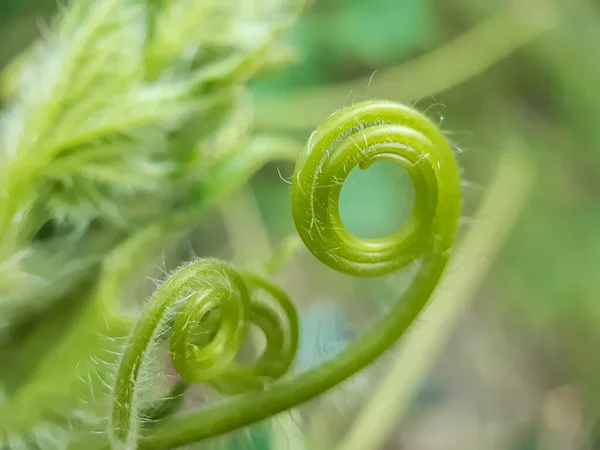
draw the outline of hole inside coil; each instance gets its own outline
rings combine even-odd
[[[339,209],[341,219],[348,232],[360,238],[376,238],[388,235],[398,229],[409,218],[414,202],[414,189],[410,175],[399,165],[391,161],[376,161],[366,170],[355,167],[351,172],[341,190]]]

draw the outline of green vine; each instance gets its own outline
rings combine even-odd
[[[311,136],[296,165],[291,188],[292,211],[298,232],[308,249],[322,262],[335,270],[356,276],[384,275],[418,261],[419,269],[412,284],[389,313],[375,326],[334,359],[314,369],[290,378],[280,379],[292,364],[297,345],[298,321],[293,304],[281,290],[257,275],[233,269],[228,263],[204,258],[179,269],[153,295],[131,334],[119,366],[114,386],[109,434],[115,447],[154,449],[166,449],[188,444],[262,420],[306,401],[333,387],[371,363],[401,337],[427,303],[444,270],[455,238],[460,210],[459,174],[451,148],[435,125],[417,110],[396,103],[373,101],[350,106],[332,115]],[[355,166],[365,170],[372,162],[388,159],[402,166],[412,177],[415,190],[415,203],[409,220],[390,236],[373,239],[362,239],[352,235],[344,228],[338,210],[340,192],[346,178]],[[174,366],[185,381],[209,383],[219,391],[237,395],[210,407],[174,415],[157,427],[141,429],[139,398],[143,368],[151,351],[170,333],[171,356]],[[267,338],[266,350],[256,363],[246,366],[234,361],[251,323],[258,324]],[[257,294],[264,290],[269,296]]]

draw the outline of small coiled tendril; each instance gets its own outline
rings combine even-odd
[[[277,287],[252,273],[236,271],[224,262],[211,259],[201,259],[180,269],[157,290],[150,300],[143,315],[134,328],[119,367],[113,393],[113,407],[111,419],[112,441],[134,449],[138,431],[138,390],[142,365],[155,345],[166,331],[171,331],[170,350],[173,366],[184,381],[194,383],[209,383],[220,392],[230,394],[262,388],[264,384],[285,375],[294,358],[298,342],[298,320],[294,306],[288,296]],[[250,323],[259,326],[266,338],[266,348],[254,364],[242,364],[234,361],[246,338]]]
[[[421,114],[405,106],[384,102],[366,102],[340,111],[332,116],[313,133],[296,167],[291,190],[292,210],[297,230],[305,244],[319,260],[336,270],[356,276],[368,276],[386,274],[405,266],[432,250],[446,252],[453,240],[444,240],[443,236],[456,229],[455,217],[450,212],[457,211],[456,201],[447,203],[448,198],[458,198],[458,174],[453,155],[445,139],[433,124]],[[408,220],[394,232],[382,238],[362,239],[350,234],[342,223],[339,211],[339,199],[343,184],[350,173],[357,166],[366,170],[374,161],[391,161],[402,166],[411,175],[415,194],[414,207]],[[442,240],[437,243],[433,242],[434,236]]]
[[[112,435],[118,441],[132,444],[135,439],[135,382],[144,353],[156,337],[159,322],[168,306],[184,302],[173,325],[172,356],[177,371],[194,381],[206,381],[225,392],[248,391],[210,407],[173,416],[164,425],[136,438],[140,448],[169,449],[220,434],[266,418],[304,402],[333,387],[374,361],[404,333],[428,301],[444,270],[455,238],[460,212],[460,190],[458,169],[451,148],[437,127],[425,116],[412,108],[391,102],[372,101],[354,105],[332,115],[313,133],[295,168],[291,190],[292,211],[297,230],[308,249],[322,262],[335,270],[356,276],[385,275],[419,260],[419,268],[411,285],[387,315],[361,337],[333,359],[299,375],[273,382],[265,389],[255,389],[263,378],[278,379],[291,364],[297,341],[297,317],[289,299],[279,290],[256,276],[240,275],[224,263],[209,260],[194,263],[172,277],[154,296],[147,311],[133,331],[119,370],[113,398]],[[388,160],[400,164],[411,176],[415,193],[413,210],[407,222],[389,236],[373,239],[358,238],[345,230],[339,214],[339,199],[343,183],[354,167],[368,168],[374,161]],[[273,351],[267,350],[256,366],[241,368],[233,361],[245,332],[233,331],[249,321],[257,322],[268,337],[274,337]],[[247,298],[246,285],[266,290],[277,305],[277,309],[260,308]],[[204,321],[221,326],[215,334],[198,336],[195,325]],[[207,316],[218,304],[219,318],[207,320]]]

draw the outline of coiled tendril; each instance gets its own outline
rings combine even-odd
[[[442,274],[455,238],[460,210],[459,174],[451,148],[439,130],[428,118],[411,108],[396,103],[372,101],[351,106],[332,115],[312,135],[296,166],[291,187],[292,211],[297,230],[308,249],[321,261],[333,269],[356,276],[373,276],[386,274],[419,260],[419,269],[411,285],[387,315],[334,359],[292,378],[275,381],[263,390],[263,382],[281,377],[291,364],[297,346],[298,328],[296,312],[285,294],[258,276],[238,273],[223,262],[202,260],[185,267],[168,280],[154,295],[145,313],[134,329],[120,366],[113,395],[112,434],[115,441],[150,449],[165,449],[187,444],[259,421],[313,398],[359,371],[378,357],[402,335],[426,304]],[[136,426],[135,388],[141,364],[147,351],[163,329],[161,325],[171,308],[177,311],[172,326],[171,354],[175,367],[184,378],[196,382],[208,382],[221,391],[232,393],[247,391],[214,406],[173,416],[162,426],[138,437]],[[350,234],[343,226],[338,209],[342,185],[354,167],[366,168],[380,159],[398,163],[411,175],[416,197],[411,217],[398,230],[383,238],[363,239]],[[242,366],[234,361],[249,322],[257,323],[267,335],[267,350],[255,365]],[[261,304],[248,290],[259,289],[268,292],[271,302]],[[212,332],[201,334],[199,325]]]
[[[171,330],[170,349],[172,364],[183,380],[194,383],[208,383],[221,392],[231,394],[262,388],[265,383],[280,377],[287,371],[295,356],[298,342],[298,320],[295,308],[287,295],[277,287],[252,273],[236,271],[223,261],[202,259],[180,269],[152,296],[143,315],[134,328],[119,367],[113,393],[112,436],[114,440],[133,448],[137,432],[138,413],[137,398],[141,367],[150,352],[166,331]],[[247,335],[250,323],[257,325],[265,335],[267,343],[262,356],[254,364],[242,364],[234,361]]]

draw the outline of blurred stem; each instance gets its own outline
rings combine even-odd
[[[367,76],[337,84],[297,90],[286,94],[278,93],[256,98],[256,120],[259,127],[270,129],[304,130],[313,128],[333,110],[337,110],[356,97],[383,98],[392,98],[397,101],[405,102],[441,93],[479,74],[552,27],[555,22],[555,15],[546,1],[535,1],[535,7],[515,2],[480,23],[460,36],[425,55],[397,66],[376,73],[372,76]]]
[[[337,448],[341,450],[366,450],[380,448],[409,407],[417,393],[421,382],[437,359],[465,304],[474,294],[524,208],[531,189],[534,174],[532,164],[522,151],[510,150],[501,155],[496,173],[471,228],[460,245],[451,261],[432,301],[423,312],[419,322],[429,324],[423,327],[415,326],[402,342],[388,372],[372,395],[371,400],[364,408],[346,437]]]
[[[300,239],[297,235],[289,235],[281,241],[272,253],[270,258],[265,263],[263,269],[266,275],[273,275],[279,272],[284,265],[292,258],[296,251],[301,247],[302,243]]]
[[[271,245],[268,234],[263,224],[254,194],[250,188],[246,187],[239,190],[222,204],[220,208],[233,253],[233,261],[243,266],[253,265],[268,258],[272,252]]]

